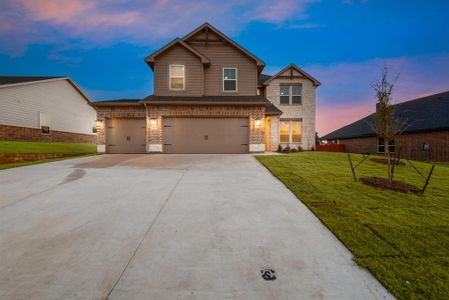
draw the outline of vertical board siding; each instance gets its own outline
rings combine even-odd
[[[39,128],[39,112],[46,114],[50,119],[51,130],[75,133],[92,134],[92,130],[96,116],[96,110],[88,104],[83,96],[66,80],[58,80],[56,81],[35,83],[24,85],[0,88],[0,124],[13,126],[33,128]]]
[[[154,72],[155,87],[154,94],[158,96],[203,96],[203,66],[199,57],[198,57],[184,47],[179,45],[174,46],[158,56],[155,61]],[[171,90],[169,88],[169,64],[177,64],[185,66],[185,89],[177,91]]]

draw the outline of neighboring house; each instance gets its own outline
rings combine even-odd
[[[96,134],[93,133],[96,116],[96,111],[90,104],[88,97],[80,90],[72,80],[67,77],[0,76],[0,140],[50,141],[57,142],[96,143]]]
[[[315,90],[320,83],[295,65],[290,65],[274,76],[270,76],[262,74],[265,63],[209,24],[205,23],[181,39],[177,38],[149,56],[144,60],[154,72],[154,94],[143,99],[120,99],[93,103],[97,110],[98,151],[112,153],[138,153],[153,152],[176,153],[235,153],[262,152],[266,150],[277,150],[279,145],[310,150],[315,144]]]
[[[402,133],[397,136],[394,142],[389,145],[390,151],[398,153],[401,157],[414,160],[449,161],[449,91],[401,103],[394,105],[395,116],[405,127]],[[345,144],[345,151],[355,153],[367,153],[376,154],[384,153],[385,147],[383,141],[377,138],[376,134],[372,128],[375,123],[375,113],[330,133],[320,138],[331,143]]]

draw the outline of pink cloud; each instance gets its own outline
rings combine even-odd
[[[375,96],[371,88],[371,84],[379,75],[381,68],[386,64],[389,68],[392,77],[401,72],[394,94],[394,102],[398,103],[431,94],[449,90],[449,53],[442,54],[401,57],[385,59],[375,59],[354,63],[342,63],[323,66],[312,66],[305,68],[322,82],[322,86],[317,89],[317,130],[321,136],[370,114],[375,111]],[[421,63],[426,60],[426,64]]]
[[[267,1],[253,0],[246,1],[230,0],[224,2],[216,0],[199,0],[195,1],[179,0],[136,1],[122,0],[5,0],[0,3],[0,38],[10,41],[10,48],[14,50],[10,54],[19,55],[25,51],[27,46],[34,43],[46,44],[55,39],[60,43],[67,42],[71,37],[83,40],[82,44],[93,46],[112,44],[117,41],[142,44],[153,44],[165,41],[170,37],[186,34],[191,29],[205,21],[209,21],[229,34],[233,34],[241,30],[249,22],[256,20],[276,24],[289,19],[306,19],[304,12],[306,7],[312,0],[297,1],[293,0]],[[0,45],[0,50],[5,51],[6,45]]]

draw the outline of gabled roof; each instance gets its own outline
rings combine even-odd
[[[61,78],[65,78],[67,77],[57,76],[0,76],[0,86],[5,85],[17,84],[21,83],[34,82],[38,81],[56,79]]]
[[[138,98],[140,99],[119,99],[103,100],[92,102],[92,106],[110,106],[136,105],[144,105],[139,101],[142,101],[142,99]]]
[[[406,126],[403,132],[405,133],[429,131],[444,130],[449,130],[449,91],[440,93],[408,101],[394,105],[394,112],[395,116],[401,123],[405,123]],[[370,125],[375,123],[375,113],[368,116],[348,125],[334,131],[322,137],[323,140],[331,140],[375,136],[377,135]]]
[[[273,76],[265,74],[260,74],[258,78],[258,86],[263,86],[264,82],[271,78]]]
[[[154,65],[154,61],[156,57],[157,56],[175,45],[181,45],[199,58],[203,64],[209,64],[210,60],[202,54],[190,46],[182,40],[178,38],[175,39],[158,50],[145,58],[145,62],[153,69]]]
[[[207,28],[211,30],[225,40],[238,49],[251,58],[256,61],[257,66],[260,67],[260,71],[265,65],[265,63],[260,59],[256,56],[241,46],[223,33],[216,28],[210,24],[206,22],[182,38],[184,41],[188,39],[196,34],[202,30]]]
[[[90,98],[68,77],[64,76],[0,76],[0,88],[32,84],[41,83],[60,80],[64,80],[68,81],[83,98],[90,104],[91,102]]]
[[[303,70],[294,64],[291,64],[286,67],[273,76],[270,77],[270,78],[263,82],[264,85],[268,85],[268,83],[272,80],[276,78],[285,72],[290,69],[294,69],[295,70],[313,82],[314,86],[320,86],[321,84],[319,81]]]

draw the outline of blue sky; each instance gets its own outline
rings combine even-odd
[[[322,85],[317,92],[317,129],[321,135],[373,112],[375,100],[370,85],[385,63],[393,74],[401,73],[395,95],[397,102],[449,89],[449,1],[396,1],[371,0],[321,1],[263,0],[193,1],[61,0],[1,0],[0,5],[0,75],[69,75],[94,100],[143,97],[153,92],[151,69],[143,62],[144,57],[176,37],[181,37],[204,22],[211,23],[266,62],[264,73],[273,74],[290,63],[295,63],[321,81]]]

